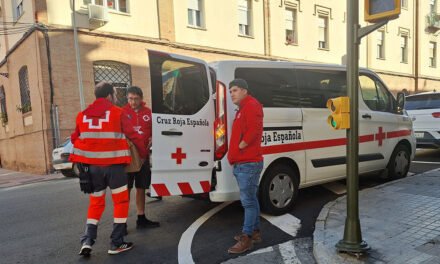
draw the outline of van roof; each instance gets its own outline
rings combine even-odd
[[[310,63],[303,62],[281,61],[277,61],[255,60],[223,60],[219,61],[210,62],[209,65],[215,68],[222,67],[227,67],[228,65],[249,66],[254,66],[259,65],[268,67],[283,66],[303,67],[318,68],[331,68],[341,70],[346,70],[346,65],[332,64]],[[360,67],[359,70],[363,72],[373,72],[367,68]]]

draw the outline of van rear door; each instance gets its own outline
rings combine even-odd
[[[186,195],[209,192],[211,188],[211,177],[214,164],[213,141],[214,102],[211,97],[212,91],[208,65],[202,60],[178,55],[148,50],[151,82],[152,120],[153,127],[151,164],[152,168],[151,191],[152,196]]]

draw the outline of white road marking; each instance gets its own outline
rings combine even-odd
[[[263,217],[272,224],[293,237],[295,237],[301,226],[301,221],[297,218],[290,214],[286,214],[279,216],[273,216],[265,214],[261,214],[262,218]]]
[[[192,264],[194,263],[191,252],[191,247],[193,238],[198,228],[212,216],[221,210],[235,201],[231,201],[229,202],[225,202],[207,212],[195,221],[182,235],[178,245],[178,264]]]
[[[297,256],[295,251],[295,247],[293,241],[288,241],[288,242],[281,244],[279,244],[279,250],[281,255],[283,259],[283,263],[286,264],[301,264],[301,262]]]
[[[274,249],[271,245],[271,247],[263,248],[256,251],[254,251],[248,254],[249,255],[253,255],[265,253],[272,252],[274,251]]]

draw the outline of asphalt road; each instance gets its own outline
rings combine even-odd
[[[76,179],[63,178],[50,181],[0,189],[0,223],[2,223],[1,239],[5,244],[0,249],[0,263],[149,263],[178,263],[178,248],[183,233],[203,215],[219,205],[202,200],[178,197],[164,198],[163,202],[147,198],[148,217],[161,223],[161,228],[142,230],[135,230],[135,218],[134,203],[131,204],[130,217],[128,222],[129,234],[126,240],[134,242],[135,246],[133,250],[117,256],[109,256],[107,252],[112,222],[111,198],[107,193],[107,209],[104,214],[98,232],[98,240],[93,249],[92,258],[85,259],[78,256],[79,238],[83,231],[88,198],[80,192]],[[243,212],[239,202],[234,202],[206,220],[195,232],[194,238],[186,245],[182,245],[190,248],[191,256],[195,263],[219,263],[235,257],[227,254],[227,250],[234,242],[231,238],[241,230]],[[315,220],[323,205],[341,195],[322,185],[300,190],[298,202],[290,214],[300,220],[301,226],[295,236],[289,235],[265,219],[262,219],[263,243],[256,245],[257,250],[285,242],[293,239],[312,238]],[[440,167],[440,151],[434,150],[417,151],[417,156],[409,171],[413,173],[419,173]],[[373,175],[361,179],[360,188],[367,188],[384,183]],[[334,183],[340,190],[344,188],[345,180]],[[311,251],[301,253],[312,255]]]

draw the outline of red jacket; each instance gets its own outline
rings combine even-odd
[[[79,113],[76,120],[76,127],[71,136],[71,140],[74,146],[73,152],[69,159],[74,162],[81,162],[89,164],[99,165],[128,164],[131,160],[130,155],[122,155],[122,152],[128,151],[128,145],[125,138],[130,139],[138,148],[143,146],[143,140],[139,135],[132,127],[128,119],[121,108],[115,106],[109,101],[102,98],[98,98],[82,112]]]
[[[148,158],[149,152],[147,148],[150,140],[152,136],[152,113],[150,109],[146,107],[143,101],[140,108],[137,112],[132,109],[129,104],[125,105],[123,109],[131,124],[134,130],[136,130],[142,138],[143,142],[143,148],[145,151],[138,149],[140,157],[144,159]]]
[[[261,145],[261,141],[263,130],[263,111],[262,106],[253,96],[247,95],[240,103],[239,109],[236,114],[232,127],[231,139],[229,144],[228,159],[230,164],[252,162],[258,162],[263,160]],[[239,149],[239,145],[242,140],[248,144],[244,149]]]

